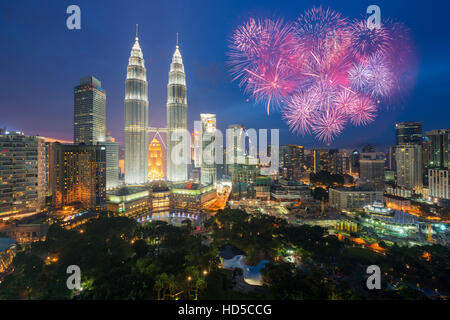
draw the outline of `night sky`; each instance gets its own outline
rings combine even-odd
[[[85,75],[93,75],[99,79],[107,93],[107,128],[118,141],[123,142],[125,78],[128,59],[135,35],[135,25],[139,23],[139,37],[145,60],[149,85],[150,126],[165,126],[166,88],[170,61],[175,48],[176,32],[180,32],[180,48],[185,66],[188,90],[188,126],[193,129],[193,121],[199,119],[199,113],[216,113],[218,126],[222,130],[229,124],[242,123],[248,128],[280,128],[280,144],[294,143],[310,147],[326,147],[311,136],[303,137],[291,134],[277,111],[267,117],[264,106],[248,102],[237,84],[232,82],[225,65],[228,40],[236,26],[244,22],[250,17],[280,17],[292,21],[302,12],[318,4],[340,12],[346,17],[356,18],[365,16],[367,5],[376,4],[381,8],[381,18],[392,18],[403,23],[411,30],[416,46],[418,61],[418,76],[414,90],[402,105],[397,105],[379,113],[376,121],[365,127],[349,127],[333,142],[332,147],[356,147],[369,143],[379,146],[394,144],[394,123],[401,121],[423,121],[425,130],[450,128],[450,32],[450,1],[399,0],[379,1],[299,1],[263,0],[157,1],[152,0],[132,1],[79,1],[44,1],[2,0],[0,4],[0,127],[72,141],[73,133],[73,89]],[[66,7],[75,3],[81,7],[81,30],[67,30],[66,25]]]

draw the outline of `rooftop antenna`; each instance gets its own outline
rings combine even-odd
[[[176,42],[176,46],[178,49],[179,45],[179,35],[177,31],[176,36],[177,36],[176,40],[177,38]]]
[[[138,39],[138,24],[136,24],[136,39]]]

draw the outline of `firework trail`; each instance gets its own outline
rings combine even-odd
[[[296,21],[291,23],[278,19],[252,19],[238,27],[231,38],[228,64],[234,81],[238,81],[244,92],[256,101],[264,104],[268,115],[271,108],[282,107],[282,116],[292,132],[304,135],[313,133],[320,141],[329,142],[342,132],[347,123],[357,126],[363,126],[374,121],[380,105],[385,105],[396,96],[400,96],[405,87],[412,87],[411,63],[412,47],[407,30],[402,24],[387,21],[378,28],[369,29],[365,20],[355,20],[351,22],[339,13],[322,7],[315,7],[299,15]]]

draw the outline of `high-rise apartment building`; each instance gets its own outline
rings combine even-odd
[[[91,144],[105,141],[106,127],[106,93],[99,80],[92,76],[88,76],[80,80],[80,84],[74,88],[74,143],[80,143]]]
[[[31,213],[39,211],[43,207],[47,188],[46,144],[44,138],[36,136],[27,136],[20,132],[12,132],[0,130],[0,216],[12,216],[24,213]]]
[[[395,150],[396,158],[397,186],[410,190],[414,190],[417,194],[422,192],[423,182],[422,161],[421,146],[416,144],[412,144],[406,145],[398,145]]]

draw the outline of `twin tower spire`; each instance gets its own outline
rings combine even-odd
[[[148,97],[148,85],[144,57],[139,43],[138,32],[138,25],[136,25],[136,33],[135,42],[131,50],[127,71],[125,101],[125,183],[130,185],[143,184],[147,182],[148,176],[148,147],[149,143],[148,134],[148,110],[149,106]],[[166,107],[167,123],[167,151],[166,155],[167,161],[167,180],[173,182],[187,181],[188,175],[186,163],[179,164],[181,157],[177,160],[177,155],[172,155],[172,149],[179,142],[171,140],[171,134],[178,129],[187,130],[187,103],[186,94],[187,90],[183,63],[181,54],[179,50],[178,33],[177,34],[177,42],[170,66],[169,77],[167,88],[167,103]]]

